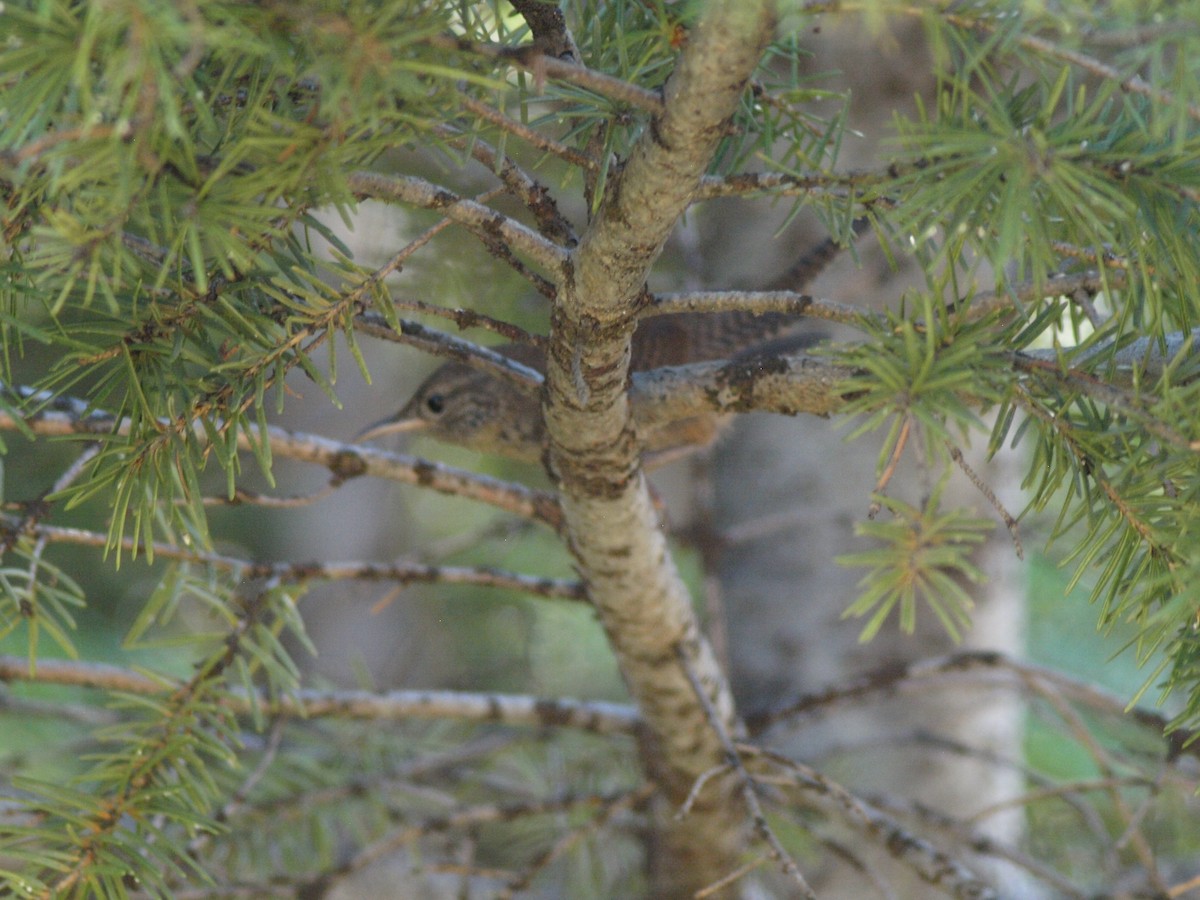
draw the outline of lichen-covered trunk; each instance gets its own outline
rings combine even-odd
[[[698,778],[723,762],[722,746],[689,679],[689,667],[725,728],[736,727],[729,687],[698,627],[687,591],[672,560],[643,475],[626,392],[631,339],[645,279],[680,216],[685,211],[774,28],[773,3],[721,0],[709,4],[694,28],[676,69],[664,88],[664,109],[637,143],[622,171],[608,182],[604,202],[559,281],[548,356],[545,414],[550,443],[550,471],[559,489],[572,553],[615,653],[624,679],[646,722],[646,771],[662,787],[653,857],[655,896],[686,896],[731,872],[739,863],[744,815],[717,778],[685,817],[673,816]]]

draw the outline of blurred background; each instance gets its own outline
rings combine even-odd
[[[879,449],[872,435],[848,444],[846,421],[746,416],[710,454],[673,464],[652,477],[667,509],[677,554],[713,642],[726,661],[743,714],[752,714],[880,668],[966,649],[991,649],[1062,670],[1131,699],[1154,667],[1139,668],[1120,623],[1099,635],[1084,585],[1064,594],[1069,576],[1045,550],[1045,523],[1023,521],[1024,562],[994,511],[964,476],[952,479],[946,506],[962,503],[997,522],[977,561],[990,578],[969,588],[977,603],[972,631],[957,645],[924,608],[915,635],[901,634],[893,620],[873,642],[859,642],[863,621],[843,619],[863,572],[833,564],[834,557],[865,547],[853,529],[867,517]],[[587,606],[461,586],[314,585],[300,606],[318,656],[296,649],[314,684],[375,689],[429,687],[620,700],[626,695],[603,634]],[[971,683],[916,694],[887,692],[771,732],[768,740],[862,793],[903,797],[966,815],[1020,792],[1031,771],[1067,781],[1099,777],[1095,756],[1046,711],[1032,708],[1005,686]],[[224,551],[254,560],[405,561],[492,566],[538,575],[570,577],[571,561],[553,535],[470,502],[360,477],[300,508],[213,506],[210,521]],[[828,234],[816,218],[765,202],[721,201],[700,206],[681,224],[650,285],[655,290],[754,288],[781,272]],[[811,35],[812,57],[800,61],[815,85],[852,95],[850,125],[838,165],[842,169],[877,165],[896,110],[911,111],[914,96],[935,88],[919,28],[893,25],[866,48],[860,26]],[[349,442],[359,430],[397,408],[438,361],[413,350],[362,339],[372,382],[366,384],[347,353],[337,357],[338,409],[314,384],[294,375],[280,425]],[[394,296],[480,310],[544,333],[549,318],[543,301],[469,237],[450,228],[391,282]],[[176,657],[168,641],[129,649],[121,643],[164,564],[126,558],[116,571],[92,549],[62,546],[49,551],[56,564],[86,582],[93,605],[77,612],[79,642],[87,658],[152,665],[184,676],[190,660]],[[0,768],[58,777],[72,770],[79,746],[59,738],[74,727],[38,710],[68,690],[22,685],[0,695],[21,705],[0,730]],[[924,284],[914,266],[892,264],[867,234],[808,289],[813,295],[880,308]],[[1035,804],[1029,817],[1016,807],[978,820],[981,832],[1024,841],[1077,872],[1085,872],[1092,857],[1071,843],[1086,827]],[[332,214],[328,220],[363,265],[381,264],[437,218],[363,203],[350,231]],[[46,490],[77,452],[69,444],[32,453],[20,437],[6,434],[5,499],[28,499]],[[536,469],[415,438],[403,450],[469,469],[545,487],[545,475]],[[279,458],[273,488],[247,463],[241,486],[276,496],[314,494],[326,484],[328,472]],[[445,158],[381,160],[450,184],[466,196],[493,187],[494,177],[476,164],[455,171]],[[1015,516],[1021,512],[1019,454],[982,461],[979,435],[971,464]],[[1200,841],[1182,820],[1158,810],[1146,825],[1181,865],[1200,851]],[[908,464],[888,490],[913,502],[928,491],[936,474]],[[533,782],[569,777],[544,746],[519,775]],[[56,522],[104,530],[107,510],[96,501],[56,516]],[[861,883],[822,872],[807,873],[825,897],[856,896]],[[577,224],[585,220],[576,183],[559,192],[564,208]],[[14,366],[33,380],[46,364],[32,345]],[[0,642],[0,653],[25,654],[27,636],[17,628]],[[434,739],[458,733],[443,722],[406,726]],[[1047,896],[1012,872],[1013,896]],[[555,186],[562,175],[551,164],[536,171]],[[209,488],[221,496],[224,477],[214,471]],[[616,761],[597,752],[596,771]],[[854,339],[821,326],[830,339]]]

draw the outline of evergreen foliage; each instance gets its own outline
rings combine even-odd
[[[232,499],[256,470],[270,482],[277,452],[268,426],[289,401],[283,379],[299,370],[336,406],[339,352],[370,378],[358,345],[369,311],[377,327],[406,330],[386,279],[407,259],[377,270],[356,261],[328,223],[335,215],[352,224],[367,201],[459,214],[456,221],[542,290],[550,279],[532,248],[571,249],[572,225],[601,207],[607,186],[660,110],[665,84],[704,4],[571,0],[563,5],[585,69],[572,77],[528,49],[529,28],[506,2],[383,0],[290,3],[10,0],[0,13],[0,201],[4,408],[10,441],[71,442],[79,461],[40,498],[8,486],[0,574],[0,636],[19,641],[33,680],[43,653],[79,657],[78,611],[101,601],[46,546],[74,540],[58,517],[103,511],[106,533],[94,565],[158,564],[127,645],[170,646],[178,658],[148,675],[162,690],[109,687],[107,724],[87,736],[80,774],[68,783],[24,777],[11,784],[24,810],[0,822],[0,878],[24,896],[169,896],[184,883],[223,889],[271,882],[270,856],[307,860],[304,880],[334,869],[345,833],[368,835],[397,813],[344,781],[357,767],[401,773],[405,760],[363,726],[307,723],[286,754],[262,749],[279,703],[303,701],[295,648],[308,645],[297,603],[319,572],[267,578],[219,555],[205,499],[214,471]],[[948,470],[967,435],[1027,450],[1030,508],[1058,510],[1052,541],[1092,593],[1100,625],[1134,622],[1138,657],[1163,660],[1147,682],[1177,701],[1171,729],[1200,727],[1200,362],[1190,337],[1200,320],[1200,2],[878,3],[785,4],[781,27],[714,158],[705,192],[776,195],[817,216],[844,242],[863,215],[894,255],[915,255],[928,275],[925,288],[885,314],[857,318],[863,341],[822,351],[855,373],[838,389],[861,431],[890,428],[878,475],[917,444]],[[846,103],[798,67],[807,29],[823,15],[862,14],[885,29],[893,17],[920,17],[939,65],[938,97],[911,120],[897,118],[892,164],[871,172],[837,169]],[[870,570],[852,614],[868,615],[867,636],[897,617],[909,629],[923,601],[954,634],[967,622],[980,519],[940,505],[936,489],[923,509],[882,497],[887,517],[865,528],[880,546],[846,559]],[[500,224],[459,192],[459,170],[479,151],[529,209]],[[329,807],[288,808],[298,827],[258,832],[228,818],[254,788],[256,821],[267,821],[280,798],[342,792]],[[463,739],[453,728],[408,725],[411,746],[447,750]],[[590,804],[563,791],[530,814],[568,819]],[[591,789],[615,809],[630,784],[596,773]],[[261,784],[247,784],[246,742],[270,769]],[[532,187],[506,171],[511,150],[541,179]],[[518,126],[541,142],[516,149]]]

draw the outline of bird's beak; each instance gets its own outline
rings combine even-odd
[[[421,419],[414,417],[401,418],[394,415],[371,424],[354,436],[354,442],[359,443],[376,439],[387,435],[412,432],[424,428],[427,423]]]

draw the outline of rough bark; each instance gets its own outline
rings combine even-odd
[[[572,552],[615,652],[624,678],[647,723],[646,764],[666,800],[657,819],[662,840],[653,853],[656,896],[687,895],[735,869],[743,840],[744,813],[716,779],[682,821],[671,816],[698,777],[723,762],[722,749],[677,657],[681,651],[689,658],[711,703],[731,727],[735,718],[729,687],[698,627],[686,589],[671,558],[641,468],[626,387],[635,316],[647,273],[692,197],[775,24],[773,3],[726,0],[708,5],[664,91],[664,111],[639,140],[622,172],[610,182],[601,210],[580,243],[553,313],[545,411],[551,444],[549,466],[559,488]]]

